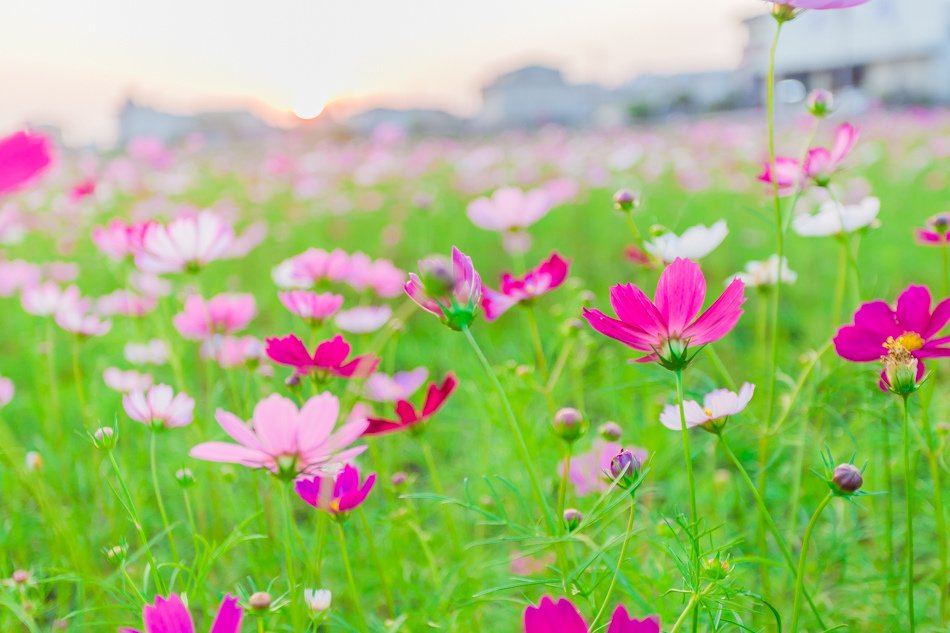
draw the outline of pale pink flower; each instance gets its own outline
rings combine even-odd
[[[280,288],[312,288],[319,282],[324,280],[337,282],[344,280],[349,270],[349,256],[345,251],[338,249],[328,252],[322,249],[312,248],[281,263],[273,272],[274,281]]]
[[[0,260],[0,297],[8,297],[40,283],[42,272],[39,266],[22,260]]]
[[[336,315],[335,323],[341,330],[356,334],[373,332],[379,330],[388,322],[392,315],[392,310],[387,304],[378,306],[363,306],[341,311]]]
[[[166,225],[155,223],[147,226],[142,239],[142,247],[135,255],[135,263],[141,270],[158,274],[185,271],[193,272],[216,260],[225,258],[235,239],[232,225],[218,214],[210,211],[203,211],[193,215],[184,215],[173,220]]]
[[[128,224],[121,220],[113,219],[108,225],[94,227],[91,236],[94,243],[102,253],[114,260],[123,260],[131,258],[141,249],[145,232],[152,222],[147,222]]]
[[[335,466],[350,461],[365,450],[365,446],[347,448],[362,435],[368,424],[364,417],[350,420],[334,433],[339,411],[339,401],[333,394],[325,392],[311,398],[299,409],[293,401],[275,393],[258,403],[248,424],[227,411],[217,409],[216,419],[223,429],[236,443],[208,442],[196,446],[189,451],[192,457],[209,461],[241,464],[248,467],[266,469],[282,479],[293,480],[300,476],[332,471]]]
[[[682,405],[687,428],[701,426],[710,430],[714,430],[727,418],[744,410],[750,401],[754,393],[755,385],[748,383],[744,383],[738,393],[725,389],[714,390],[705,396],[702,405],[693,400],[685,400]],[[669,429],[680,431],[682,427],[679,404],[667,404],[660,415],[660,422]]]
[[[256,315],[256,304],[253,296],[249,294],[232,294],[224,293],[207,300],[198,295],[191,295],[185,300],[184,310],[173,317],[174,326],[184,338],[191,340],[204,340],[215,334],[230,334],[244,329]]]
[[[129,280],[132,287],[136,290],[147,296],[158,298],[170,295],[173,288],[171,282],[156,275],[139,271],[132,271],[129,275]]]
[[[0,377],[0,408],[4,407],[11,402],[15,394],[15,387],[13,382],[8,378],[4,377]]]
[[[287,310],[308,322],[315,324],[321,323],[336,313],[342,305],[344,300],[343,296],[329,292],[323,293],[317,293],[305,290],[293,290],[286,292],[278,292],[278,298]]]
[[[144,391],[150,387],[153,383],[153,379],[150,374],[133,370],[124,370],[114,367],[109,367],[103,371],[103,379],[106,385],[111,389],[118,392],[123,393],[134,391]]]
[[[164,384],[159,384],[149,387],[147,391],[139,390],[131,391],[123,396],[123,406],[127,414],[131,419],[154,428],[172,428],[186,426],[193,421],[194,400],[184,393],[175,394],[171,386]]]
[[[401,400],[408,400],[425,382],[428,377],[428,370],[423,366],[412,370],[395,373],[391,376],[381,373],[376,373],[367,379],[365,387],[365,398],[379,402],[395,402]]]
[[[124,356],[128,362],[138,365],[163,365],[168,362],[170,351],[168,344],[164,340],[158,339],[153,339],[143,343],[130,342],[126,344],[124,348]]]
[[[351,255],[348,261],[348,271],[345,279],[346,283],[359,292],[371,290],[380,297],[387,298],[393,298],[401,294],[406,273],[402,270],[393,265],[391,261],[384,259],[373,260],[363,253],[358,252]]]
[[[54,261],[43,264],[42,273],[47,279],[60,283],[68,283],[77,279],[79,275],[79,266],[74,262]]]
[[[121,315],[133,317],[140,317],[150,313],[155,309],[157,302],[154,297],[140,296],[125,290],[120,289],[98,298],[96,302],[96,308],[99,314],[104,316]]]
[[[467,210],[469,219],[478,227],[496,232],[519,231],[532,225],[546,215],[551,209],[550,195],[542,189],[531,190],[526,192],[514,187],[505,187],[497,190],[489,197],[478,198],[470,203]]]
[[[264,345],[258,338],[251,336],[236,337],[230,336],[215,336],[205,341],[201,348],[202,358],[213,359],[223,368],[228,368],[255,365],[265,358]]]
[[[70,286],[64,289],[55,282],[49,281],[36,286],[24,289],[21,295],[21,305],[27,313],[38,316],[46,316],[55,314],[62,306],[69,304],[76,304],[80,299],[80,292],[76,286]]]
[[[102,336],[111,330],[111,321],[102,319],[98,315],[86,311],[85,300],[76,302],[65,304],[58,309],[54,317],[55,321],[63,330],[85,337]]]

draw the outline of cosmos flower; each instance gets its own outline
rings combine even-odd
[[[101,252],[112,259],[119,261],[133,258],[138,251],[142,248],[143,240],[146,231],[153,222],[147,222],[127,224],[121,220],[114,219],[105,226],[97,226],[92,229],[92,241]]]
[[[588,451],[575,455],[571,461],[568,473],[568,478],[578,496],[585,496],[589,494],[607,491],[611,481],[609,474],[611,462],[625,447],[640,464],[644,463],[648,457],[647,451],[636,447],[627,447],[615,442],[602,440],[598,438]],[[563,475],[564,463],[559,464],[559,473]]]
[[[398,372],[390,376],[379,371],[367,379],[364,392],[365,397],[371,400],[379,402],[394,402],[407,399],[419,389],[428,377],[428,371],[424,366],[408,371]]]
[[[216,462],[235,463],[249,467],[266,469],[281,479],[292,480],[304,475],[326,472],[335,465],[348,462],[364,451],[366,446],[348,447],[362,435],[369,423],[362,416],[354,417],[334,432],[339,412],[339,400],[327,391],[311,398],[299,410],[292,400],[273,394],[258,403],[248,424],[226,411],[218,409],[215,417],[221,427],[236,443],[214,441],[200,444],[191,449],[190,454],[194,458]]]
[[[855,127],[848,123],[843,123],[837,128],[834,136],[832,148],[829,150],[821,147],[809,149],[803,167],[804,173],[818,185],[823,187],[828,185],[832,177],[840,168],[842,163],[850,153],[856,142],[859,135]]]
[[[303,290],[294,290],[278,293],[278,298],[287,310],[293,314],[312,324],[319,324],[334,315],[342,306],[344,299],[342,295],[331,293],[319,293]]]
[[[121,393],[125,393],[135,391],[146,391],[153,383],[153,379],[150,374],[132,370],[124,371],[115,367],[109,367],[103,371],[103,379],[106,385],[111,389]]]
[[[215,212],[203,211],[196,214],[183,215],[173,220],[166,225],[155,223],[149,224],[144,230],[141,247],[135,254],[135,263],[142,271],[160,274],[175,272],[195,272],[213,261],[225,258],[235,239],[232,225]]]
[[[779,274],[778,255],[773,255],[764,261],[750,261],[746,263],[744,271],[735,274],[729,279],[739,279],[748,287],[763,287],[772,286],[777,283]],[[793,284],[797,279],[797,274],[789,268],[787,257],[782,256],[781,277],[783,284]]]
[[[239,294],[223,293],[206,300],[198,295],[191,295],[185,300],[184,309],[173,317],[174,326],[184,338],[191,340],[204,340],[216,334],[232,334],[245,328],[256,315],[256,304],[253,296],[249,294]]]
[[[270,338],[265,340],[266,344],[265,352],[270,359],[276,363],[295,368],[295,375],[308,375],[323,379],[331,375],[346,378],[358,378],[370,376],[379,364],[379,358],[369,355],[357,356],[347,362],[352,347],[339,335],[318,344],[312,356],[302,341],[292,334],[282,338]]]
[[[379,435],[409,429],[423,423],[434,415],[445,403],[457,386],[458,382],[454,374],[448,373],[440,385],[430,384],[421,410],[417,410],[411,403],[403,399],[398,401],[395,406],[396,420],[381,418],[370,417],[368,426],[364,434],[369,435]]]
[[[153,339],[143,343],[130,342],[125,345],[123,352],[125,359],[132,364],[141,365],[163,365],[168,362],[170,351],[168,343],[161,339]]]
[[[588,628],[583,618],[571,602],[563,597],[555,603],[550,597],[544,596],[537,606],[529,605],[524,612],[524,633],[588,633]],[[641,620],[630,618],[624,606],[618,605],[614,611],[605,633],[661,633],[658,619],[651,617]]]
[[[599,310],[584,309],[583,315],[593,329],[634,349],[649,353],[636,362],[657,362],[669,369],[682,369],[690,360],[689,347],[697,348],[721,339],[735,326],[742,313],[741,305],[745,302],[743,281],[734,278],[724,292],[706,311],[700,314],[706,293],[706,283],[699,266],[690,260],[678,258],[662,272],[657,287],[653,302],[637,287],[630,284],[612,286],[610,294],[611,304],[619,319],[608,317]]]
[[[50,141],[44,136],[24,131],[19,131],[0,139],[0,195],[16,192],[31,184],[49,168],[52,162],[52,151]]]
[[[327,512],[338,517],[342,517],[363,503],[373,488],[376,481],[376,474],[372,473],[361,484],[359,470],[354,466],[346,464],[341,471],[334,476],[330,475],[317,476],[307,479],[298,479],[295,483],[295,489],[301,499],[313,507]]]
[[[482,295],[482,285],[480,277],[475,270],[470,258],[453,246],[451,264],[438,257],[433,257],[419,262],[420,276],[410,272],[409,278],[404,287],[406,294],[423,309],[438,317],[447,325],[453,329],[459,330],[471,324]]]
[[[930,246],[946,246],[950,241],[950,237],[948,237],[948,229],[950,229],[950,212],[946,212],[935,215],[927,220],[927,226],[924,228],[918,228],[914,231],[919,244]]]
[[[486,321],[494,321],[506,311],[518,303],[530,301],[559,287],[567,278],[569,267],[569,262],[563,259],[556,251],[538,266],[519,278],[514,277],[508,273],[503,274],[499,291],[485,287],[482,299],[482,306],[485,312]]]
[[[875,197],[867,197],[858,204],[850,205],[844,205],[833,200],[828,200],[822,203],[817,214],[804,214],[795,216],[792,221],[792,227],[799,235],[807,237],[819,237],[853,233],[874,224],[880,211],[880,200]]]
[[[773,171],[771,162],[765,164],[763,172],[758,176],[758,180],[771,185],[774,179],[780,196],[787,196],[796,192],[803,182],[805,174],[799,161],[791,157],[778,156],[775,160],[775,167]]]
[[[745,409],[753,395],[755,387],[752,383],[744,383],[738,393],[725,389],[714,390],[705,396],[702,405],[693,400],[684,400],[683,407],[687,428],[701,426],[705,429],[716,432],[722,428],[728,417],[739,413]],[[660,420],[663,425],[672,430],[680,431],[682,427],[679,408],[678,404],[670,404],[665,406],[660,415]]]
[[[186,426],[192,422],[195,401],[185,393],[175,394],[172,388],[165,384],[158,384],[150,387],[146,390],[133,390],[123,396],[123,407],[130,419],[155,428],[172,428]]]
[[[212,359],[223,368],[228,368],[250,366],[255,366],[266,357],[263,342],[253,336],[215,336],[208,339],[202,344],[201,353],[203,358]]]
[[[187,609],[178,595],[173,594],[166,599],[161,596],[156,596],[154,604],[146,604],[143,608],[143,617],[144,631],[127,627],[120,629],[120,633],[194,633],[195,626]],[[226,594],[219,607],[218,611],[210,629],[210,633],[240,633],[243,611],[239,605],[237,598]]]
[[[92,337],[107,334],[111,329],[111,321],[100,319],[98,315],[86,311],[86,307],[83,301],[61,305],[54,317],[55,322],[64,330],[75,334],[81,337]]]
[[[501,232],[522,230],[532,225],[545,216],[551,210],[551,202],[549,193],[541,189],[526,191],[513,187],[505,187],[497,190],[489,197],[477,198],[468,205],[467,212],[469,219],[477,226],[487,230]]]
[[[8,378],[0,376],[0,408],[3,408],[11,402],[15,394],[15,387],[13,382]]]
[[[374,332],[380,329],[388,322],[392,315],[392,309],[387,304],[377,306],[362,306],[340,311],[334,320],[335,325],[343,331],[358,334]]]
[[[665,233],[644,244],[644,247],[650,254],[668,264],[678,258],[697,260],[708,255],[720,245],[728,234],[728,228],[724,220],[720,220],[709,227],[698,225],[689,228],[681,235],[677,235],[672,232]]]
[[[122,315],[132,317],[140,317],[146,315],[155,309],[157,301],[154,297],[140,296],[125,290],[119,289],[110,294],[99,297],[96,301],[96,309],[99,314],[105,316]]]
[[[24,311],[35,316],[44,316],[53,315],[65,306],[78,304],[81,298],[78,288],[74,286],[63,288],[55,282],[48,281],[41,284],[23,289],[20,299]]]

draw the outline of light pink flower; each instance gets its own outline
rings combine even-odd
[[[315,324],[320,323],[332,316],[340,309],[344,300],[343,296],[329,292],[323,293],[317,293],[305,290],[293,290],[286,292],[278,292],[278,298],[287,310],[308,322]]]
[[[115,367],[109,367],[103,371],[103,379],[106,385],[111,389],[118,392],[123,393],[134,391],[145,391],[154,383],[151,374],[130,370],[125,371]]]
[[[235,337],[231,336],[216,336],[204,341],[201,350],[202,358],[213,359],[223,368],[229,368],[256,365],[265,358],[263,342],[252,336]]]
[[[836,130],[831,150],[819,147],[810,149],[803,166],[805,174],[812,179],[820,186],[826,186],[834,173],[840,169],[841,164],[851,151],[856,143],[858,136],[856,128],[848,123],[843,123]]]
[[[40,283],[42,276],[42,272],[39,266],[22,260],[0,260],[0,297],[8,297]]]
[[[143,271],[161,274],[173,272],[196,271],[211,262],[225,257],[235,238],[232,225],[218,214],[210,211],[203,211],[194,215],[184,215],[173,220],[166,225],[155,223],[146,227],[142,240],[142,247],[135,255],[136,265]]]
[[[63,289],[56,282],[49,281],[36,286],[24,289],[21,295],[21,305],[27,313],[38,316],[46,316],[55,314],[62,306],[76,304],[80,299],[80,293],[76,285]]]
[[[799,161],[793,158],[782,156],[778,156],[775,160],[775,166],[774,173],[770,163],[766,163],[764,170],[758,177],[759,180],[768,184],[772,184],[774,179],[777,185],[779,194],[783,196],[791,195],[796,192],[803,182],[805,177],[805,173]]]
[[[157,304],[156,298],[136,295],[128,291],[120,289],[98,298],[96,302],[96,308],[99,313],[104,316],[121,315],[133,317],[141,317],[153,311]]]
[[[546,215],[551,210],[551,200],[549,194],[543,190],[537,189],[526,192],[514,187],[505,187],[495,191],[490,198],[486,197],[479,198],[469,203],[467,211],[469,219],[478,227],[496,232],[519,231],[532,225]]]
[[[126,344],[124,348],[124,356],[128,362],[138,365],[163,365],[168,362],[170,351],[168,344],[164,340],[158,339],[153,339],[143,343],[130,342]]]
[[[13,382],[8,378],[4,377],[0,377],[0,408],[3,408],[11,402],[15,394],[15,387]]]
[[[366,446],[348,447],[360,437],[367,426],[367,420],[361,417],[349,421],[334,433],[339,411],[339,400],[327,391],[309,399],[299,410],[293,401],[276,394],[271,395],[257,404],[251,420],[246,424],[234,415],[221,409],[216,412],[216,419],[226,433],[237,443],[207,442],[191,448],[190,454],[193,458],[217,462],[234,463],[253,468],[264,468],[282,479],[293,480],[302,475],[330,472],[335,465],[348,462],[365,450]]]
[[[52,153],[50,141],[44,136],[24,131],[19,131],[0,139],[0,195],[12,193],[30,185],[48,169],[52,161]]]
[[[684,414],[687,428],[701,426],[710,430],[716,430],[724,423],[726,418],[739,413],[745,409],[754,394],[755,385],[748,383],[744,383],[738,393],[725,389],[714,390],[705,396],[702,405],[693,400],[686,400],[683,404]],[[660,420],[663,425],[672,430],[680,431],[682,427],[679,408],[678,404],[667,404],[660,415]]]
[[[230,334],[244,329],[256,315],[256,304],[253,296],[249,294],[236,294],[224,293],[207,300],[198,295],[191,295],[185,300],[184,310],[173,317],[174,326],[184,338],[191,340],[204,340],[215,334]]]
[[[609,474],[611,461],[622,449],[627,448],[641,464],[649,457],[646,451],[635,447],[625,447],[620,444],[597,439],[589,451],[577,455],[571,460],[568,477],[578,496],[584,496],[592,493],[607,491],[611,481]],[[564,462],[559,465],[559,472],[563,474]]]
[[[54,318],[56,323],[64,330],[84,337],[101,336],[111,331],[111,321],[101,319],[98,315],[86,311],[88,302],[82,299],[78,301],[62,305],[57,311]]]
[[[409,371],[397,372],[391,376],[381,373],[377,373],[367,379],[365,387],[365,395],[368,399],[380,402],[395,402],[399,400],[406,400],[416,392],[425,382],[428,377],[428,370],[423,366]]]
[[[94,227],[91,234],[93,242],[102,253],[115,260],[122,260],[132,258],[142,247],[144,234],[152,222],[146,222],[131,224],[127,224],[121,220],[113,219],[108,225]]]
[[[174,394],[173,390],[169,385],[159,384],[151,387],[145,391],[139,390],[131,391],[123,396],[123,406],[127,414],[131,419],[154,428],[173,428],[189,425],[193,420],[194,400],[184,393]]]
[[[774,3],[787,5],[799,9],[827,10],[832,9],[841,9],[848,8],[864,4],[870,0],[768,0]]]
[[[345,251],[338,249],[328,252],[322,249],[311,248],[305,252],[283,262],[273,271],[273,277],[278,286],[282,288],[311,288],[324,280],[337,282],[344,280],[349,271],[349,256]]]
[[[378,306],[363,306],[341,311],[336,316],[334,322],[342,331],[359,334],[374,332],[383,327],[389,320],[392,315],[392,310],[387,304]]]

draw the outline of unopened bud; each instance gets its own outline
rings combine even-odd
[[[31,572],[19,569],[12,572],[11,579],[15,585],[23,585],[28,584],[32,577]]]
[[[617,481],[617,485],[623,488],[630,488],[636,481],[640,466],[639,461],[633,453],[626,449],[622,449],[610,462],[610,475],[612,479]]]
[[[821,89],[817,89],[810,92],[806,100],[806,107],[809,112],[817,118],[823,118],[831,112],[834,103],[832,93],[826,90]]]
[[[175,472],[175,478],[179,485],[184,488],[189,487],[195,483],[195,479],[192,471],[188,468],[181,468]]]
[[[125,561],[128,551],[127,546],[119,544],[105,550],[105,555],[110,562],[118,565]]]
[[[553,421],[553,428],[555,432],[559,437],[567,442],[572,443],[581,437],[586,431],[588,427],[588,422],[580,411],[574,408],[569,407],[558,410],[555,415]]]
[[[607,421],[598,427],[598,433],[604,440],[614,442],[619,440],[622,435],[622,429],[615,421]]]
[[[395,487],[399,488],[405,485],[408,479],[408,475],[403,471],[396,471],[391,477],[391,484]]]
[[[718,556],[703,559],[702,564],[702,573],[708,578],[715,580],[721,580],[727,577],[733,571],[734,565],[728,559],[724,559]]]
[[[583,520],[583,515],[579,510],[572,508],[567,508],[563,514],[563,518],[567,526],[568,530],[572,532],[578,528]]]
[[[266,592],[255,592],[248,598],[248,604],[253,610],[262,611],[269,609],[272,603],[272,598],[270,594]]]
[[[863,478],[860,470],[850,463],[845,463],[836,467],[833,474],[832,482],[837,489],[842,493],[851,494],[859,490],[863,484]]]
[[[329,609],[332,601],[332,593],[328,590],[319,590],[305,589],[304,594],[305,601],[311,611],[319,613]]]
[[[103,450],[110,450],[115,447],[117,438],[114,429],[111,427],[99,427],[93,434],[93,443],[96,448]]]
[[[620,189],[613,195],[613,201],[616,209],[626,212],[637,208],[640,204],[640,200],[638,195],[629,189]]]
[[[41,454],[35,451],[30,451],[25,454],[25,466],[27,470],[34,471],[42,469],[44,465],[44,462]]]

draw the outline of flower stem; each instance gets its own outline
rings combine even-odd
[[[479,362],[487,374],[503,405],[510,430],[516,441],[517,447],[525,469],[529,477],[537,503],[545,516],[551,533],[556,533],[556,523],[546,499],[518,421],[505,391],[493,369],[468,327],[463,327],[462,331],[473,350]]]
[[[942,490],[942,474],[937,452],[938,450],[930,423],[930,417],[925,410],[922,418],[927,446],[927,459],[933,486],[933,503],[938,544],[939,573],[938,578],[942,579],[938,582],[940,623],[945,627],[948,619],[948,593],[945,580],[950,576],[950,561],[948,561],[948,537]]]
[[[797,633],[799,624],[802,599],[804,595],[804,575],[809,543],[818,519],[821,513],[830,502],[834,496],[832,492],[828,492],[819,504],[812,516],[807,526],[803,537],[797,570],[791,625],[789,629],[790,633]]]
[[[689,491],[690,519],[691,563],[694,591],[698,590],[699,582],[700,560],[698,526],[698,518],[695,483],[689,437],[689,430],[686,423],[684,404],[684,392],[682,370],[677,369],[675,373],[676,378],[677,398],[681,424],[681,433]],[[698,610],[694,610],[692,625],[692,629],[697,631],[698,621]]]
[[[538,325],[534,305],[528,305],[524,311],[528,322],[535,353],[537,367],[541,374],[542,379],[545,385],[549,378],[549,372],[540,331]]]
[[[844,303],[844,297],[847,285],[848,269],[848,249],[847,236],[841,236],[839,240],[840,246],[838,266],[832,314],[830,331],[834,332],[841,323],[841,314]]]
[[[424,458],[432,484],[437,494],[443,497],[447,496],[439,475],[439,471],[432,452],[431,445],[426,438],[421,438],[420,442],[422,449]],[[453,517],[448,506],[443,504],[443,510],[445,517],[447,529],[452,546],[458,557],[461,557],[461,546],[457,528]]]
[[[163,526],[168,538],[173,561],[178,562],[178,554],[171,527],[165,507],[159,483],[156,458],[156,437],[159,431],[152,429],[150,435],[149,450],[150,468],[152,483],[157,505]]]
[[[636,507],[635,499],[631,496],[629,513],[621,548],[616,567],[603,601],[591,625],[591,630],[594,630],[598,622],[606,611],[615,588],[625,557],[631,533],[632,533]]]
[[[359,630],[366,631],[367,627],[359,596],[359,591],[355,581],[347,549],[345,534],[343,524],[338,522],[337,526],[342,560],[347,578],[348,586],[354,609],[358,615],[360,623]]]
[[[386,569],[381,560],[375,540],[374,531],[371,527],[362,506],[357,509],[367,538],[367,543],[370,554],[374,561],[382,591],[386,602],[389,617],[395,617],[395,602],[394,597],[386,576]]]
[[[685,622],[689,614],[694,611],[694,609],[697,605],[699,599],[697,594],[693,594],[685,607],[671,629],[670,628],[670,633],[676,633]]]
[[[886,569],[888,585],[894,581],[894,541],[893,537],[894,525],[893,480],[891,461],[890,435],[886,418],[882,423],[881,429],[882,433],[882,458],[884,469],[885,485],[884,514],[885,528],[884,539],[886,562]],[[896,599],[896,592],[891,595]]]
[[[85,425],[85,419],[88,413],[84,388],[83,383],[84,379],[80,361],[80,339],[75,335],[72,350],[72,362],[73,374],[80,413],[80,420]]]
[[[46,330],[46,353],[49,399],[48,423],[52,429],[59,424],[60,418],[60,408],[59,385],[56,375],[55,331],[52,322],[48,322]]]
[[[299,610],[297,606],[299,602],[297,594],[297,586],[292,545],[293,533],[292,524],[294,520],[292,507],[290,503],[289,492],[292,483],[280,483],[280,487],[283,510],[284,535],[283,539],[284,551],[284,561],[288,582],[288,593],[290,601],[291,618],[294,630],[300,630],[299,623]]]
[[[908,396],[902,397],[903,405],[903,450],[905,493],[905,502],[906,574],[907,608],[909,623],[908,633],[915,633],[914,585],[914,554],[913,521],[914,503],[913,499],[914,483],[912,475],[912,466],[910,444],[909,404]]]

